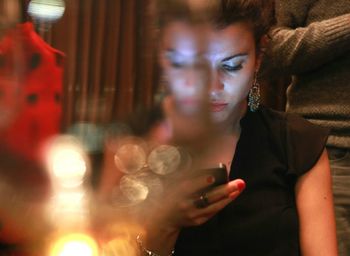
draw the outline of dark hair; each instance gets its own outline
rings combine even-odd
[[[156,0],[154,8],[156,26],[160,28],[172,21],[177,20],[181,20],[192,23],[201,22],[209,22],[218,28],[224,28],[233,23],[242,21],[252,25],[256,42],[259,42],[263,35],[267,34],[268,31],[275,21],[274,16],[274,0]]]

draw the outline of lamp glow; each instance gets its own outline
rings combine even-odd
[[[76,255],[83,256],[98,256],[98,248],[97,244],[94,239],[87,235],[79,233],[72,233],[74,234],[69,234],[62,237],[57,240],[53,245],[50,251],[50,256],[78,256]]]
[[[34,19],[42,21],[53,22],[59,19],[63,16],[65,9],[65,4],[63,0],[31,0],[31,1],[28,6],[28,14]]]
[[[52,174],[53,181],[60,186],[67,187],[77,187],[81,185],[84,181],[86,174],[88,170],[88,163],[87,158],[83,149],[79,143],[73,137],[69,136],[59,136],[52,141],[47,147],[46,155],[47,163],[49,169]]]

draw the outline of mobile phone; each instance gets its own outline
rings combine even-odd
[[[203,191],[201,191],[201,193],[205,192],[219,185],[222,185],[228,183],[229,180],[228,175],[227,169],[225,164],[221,163],[218,163],[220,164],[216,167],[209,168],[203,169],[198,170],[198,175],[208,175],[206,176],[212,175],[214,178],[216,180]]]

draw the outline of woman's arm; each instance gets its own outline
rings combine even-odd
[[[332,61],[342,55],[349,52],[350,48],[350,13],[345,13],[347,9],[339,9],[339,16],[331,18],[325,18],[317,22],[306,24],[305,20],[307,20],[310,10],[315,1],[311,0],[296,1],[278,0],[276,3],[276,9],[277,27],[271,31],[271,46],[270,50],[271,60],[273,67],[294,75],[312,70]],[[319,17],[324,14],[318,13]]]
[[[213,176],[204,176],[189,180],[188,179],[176,184],[174,189],[168,187],[168,192],[159,200],[149,207],[150,212],[144,214],[143,218],[144,226],[144,232],[141,237],[142,243],[142,247],[159,255],[170,255],[174,247],[180,231],[184,227],[201,225],[210,219],[238,196],[242,192],[245,187],[244,181],[239,179],[234,180],[224,185],[220,185],[206,193],[208,206],[198,208],[194,202],[198,198],[193,196],[197,191],[201,190],[214,182]]]
[[[324,255],[329,256],[337,255],[336,233],[331,180],[330,170],[328,158],[326,150],[324,151],[316,164],[307,173],[300,177],[296,185],[296,200],[300,223],[300,242],[302,255],[307,256],[311,256],[315,255],[320,256]]]

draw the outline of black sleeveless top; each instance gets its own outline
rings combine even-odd
[[[176,244],[175,251],[176,256],[184,255],[188,256],[203,255],[219,256],[224,255],[247,256],[275,255],[288,256],[300,255],[299,244],[299,228],[294,189],[297,178],[312,168],[319,158],[324,148],[327,137],[329,131],[314,125],[303,119],[293,115],[275,111],[266,108],[262,108],[256,112],[248,112],[241,121],[242,132],[236,150],[231,167],[230,180],[241,178],[246,181],[246,188],[240,196],[210,220],[201,226],[182,229]]]

